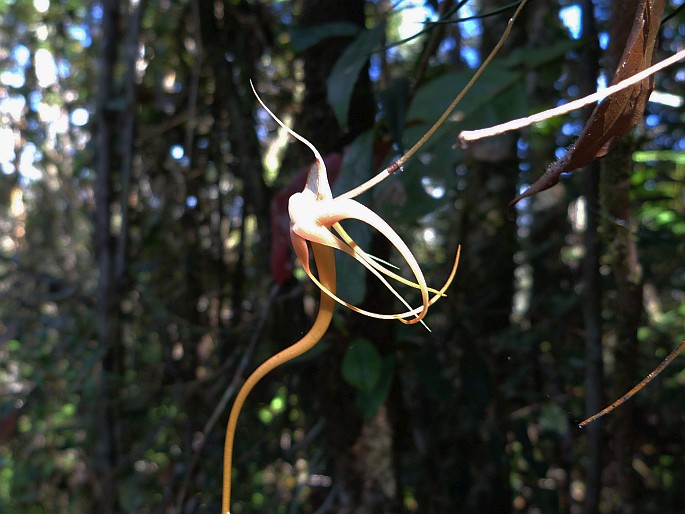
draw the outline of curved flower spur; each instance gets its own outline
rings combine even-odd
[[[253,91],[259,102],[269,115],[291,135],[309,147],[313,152],[316,162],[309,171],[304,191],[291,195],[288,207],[290,219],[290,236],[297,257],[305,272],[321,290],[319,312],[311,329],[302,339],[267,360],[250,375],[238,393],[230,413],[225,439],[222,514],[228,514],[230,505],[232,457],[237,421],[244,402],[253,388],[264,376],[277,367],[301,355],[316,345],[322,338],[331,322],[335,301],[358,313],[380,319],[397,319],[406,324],[422,323],[428,329],[423,320],[430,306],[443,296],[456,274],[460,253],[458,248],[453,267],[444,285],[438,290],[428,287],[424,276],[416,259],[399,235],[378,214],[352,198],[371,188],[361,185],[352,196],[333,197],[322,156],[312,143],[290,129],[266,106],[252,85]],[[335,262],[333,253],[335,249],[345,252],[359,262],[385,285],[406,307],[407,311],[395,314],[385,314],[366,311],[336,296]],[[415,281],[408,280],[389,269],[391,265],[372,256],[359,247],[339,223],[346,219],[357,219],[380,231],[400,253],[413,273]],[[386,276],[403,284],[421,290],[421,306],[413,308],[389,283]],[[319,278],[311,270],[309,248],[311,244]]]
[[[458,247],[453,267],[444,285],[438,290],[428,287],[424,276],[416,259],[399,235],[378,214],[354,199],[395,173],[435,132],[445,121],[485,69],[506,40],[514,21],[527,1],[522,0],[508,24],[504,34],[464,88],[435,123],[407,153],[373,178],[350,191],[334,198],[328,181],[327,172],[322,156],[312,143],[289,128],[264,104],[251,82],[252,89],[259,103],[273,119],[291,135],[307,146],[314,154],[316,162],[309,171],[303,192],[293,194],[289,201],[290,235],[297,258],[306,273],[321,291],[319,311],[312,328],[298,341],[267,360],[250,375],[238,393],[230,414],[225,437],[222,514],[230,514],[231,477],[233,445],[238,418],[246,398],[257,383],[273,369],[301,355],[316,345],[322,338],[331,322],[335,301],[361,314],[380,319],[397,319],[406,324],[423,323],[429,307],[442,297],[453,280],[459,263],[460,247]],[[400,313],[386,314],[366,311],[336,296],[336,286],[334,249],[345,252],[360,263],[393,293],[408,310]],[[339,223],[347,219],[357,219],[380,231],[400,253],[414,276],[414,281],[404,278],[390,269],[392,265],[374,257],[359,247]],[[421,295],[421,305],[413,308],[391,285],[386,276],[406,286],[418,289]],[[309,249],[310,245],[317,265],[318,278],[311,270]]]

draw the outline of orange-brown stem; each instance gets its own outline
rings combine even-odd
[[[319,311],[315,321],[308,333],[295,343],[267,360],[250,375],[238,393],[230,413],[225,437],[222,514],[230,514],[231,479],[233,448],[237,423],[243,405],[247,397],[256,384],[273,369],[303,354],[315,346],[321,339],[329,327],[335,305],[335,301],[322,291],[320,297]],[[320,281],[331,291],[336,292],[336,275],[333,249],[313,242],[312,247]]]
[[[602,417],[620,406],[627,401],[648,384],[668,366],[685,348],[685,340],[683,340],[678,347],[669,354],[659,366],[650,373],[639,383],[621,397],[599,412],[581,422],[579,425],[580,429],[584,427],[588,424]]]

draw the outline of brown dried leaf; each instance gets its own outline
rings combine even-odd
[[[614,141],[631,130],[642,118],[646,104],[653,88],[654,80],[650,77],[605,99],[595,107],[580,136],[564,157],[551,164],[542,176],[537,179],[529,188],[510,203],[510,208],[520,200],[552,187],[558,183],[561,174],[586,166],[594,160],[607,154]],[[665,0],[640,0],[628,39],[618,67],[615,72],[611,86],[647,68],[652,64],[655,45],[665,5]]]

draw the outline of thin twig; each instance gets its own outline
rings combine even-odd
[[[466,147],[468,143],[522,128],[558,116],[565,114],[598,101],[642,81],[657,72],[685,58],[685,49],[656,64],[616,84],[588,96],[525,118],[518,119],[491,127],[477,130],[463,131],[459,134],[458,139],[462,147]]]
[[[682,351],[685,347],[685,340],[683,340],[678,347],[669,354],[659,366],[650,373],[639,383],[618,399],[598,413],[588,418],[580,423],[579,426],[581,428],[605,415],[621,405],[631,398],[664,370]]]

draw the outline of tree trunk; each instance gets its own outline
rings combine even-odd
[[[601,242],[598,230],[600,164],[596,160],[583,171],[582,190],[585,201],[585,212],[586,224],[583,236],[583,244],[585,252],[582,268],[582,310],[585,333],[585,357],[586,361],[585,384],[586,403],[584,416],[589,417],[604,407],[603,380],[602,335],[602,294],[600,268]],[[598,514],[602,479],[602,423],[593,423],[586,427],[587,446],[586,491],[584,502],[584,514]],[[586,73],[580,74],[579,87],[580,96],[590,94],[596,90],[596,79],[599,73],[599,47],[592,0],[583,0],[582,29],[586,46],[580,57],[580,64]],[[585,118],[590,115],[592,108],[585,108]]]
[[[615,300],[610,303],[614,306],[612,314],[615,320],[616,348],[614,353],[615,367],[613,379],[612,397],[618,397],[631,388],[638,378],[637,371],[638,342],[637,331],[642,319],[642,271],[638,257],[637,241],[632,230],[633,218],[630,197],[630,179],[632,168],[633,140],[627,136],[614,147],[601,164],[600,193],[601,211],[606,213],[607,219],[603,225],[603,232],[608,250],[608,260],[616,283]],[[619,495],[616,512],[620,514],[634,514],[636,510],[638,480],[632,465],[632,457],[635,450],[634,403],[629,401],[613,413],[613,445],[617,469],[616,479]],[[610,71],[614,71],[620,58],[636,11],[637,1],[614,0],[612,4],[612,22],[610,28],[610,44],[607,56]]]
[[[97,132],[96,136],[95,231],[95,250],[99,270],[96,317],[98,344],[104,351],[99,378],[98,405],[101,410],[96,426],[95,469],[97,483],[94,511],[104,514],[118,513],[118,495],[113,472],[117,462],[116,427],[117,423],[115,383],[112,379],[116,372],[118,356],[118,344],[113,335],[115,324],[112,315],[114,286],[113,259],[115,250],[111,232],[112,171],[115,124],[107,105],[113,98],[113,77],[117,56],[117,45],[119,37],[119,0],[103,0],[102,34],[99,67],[100,72],[96,105]]]
[[[642,318],[642,270],[638,260],[637,243],[632,231],[632,212],[629,195],[633,144],[631,140],[622,140],[602,162],[601,189],[602,210],[610,218],[605,222],[603,231],[609,251],[609,261],[616,284],[613,314],[615,321],[616,347],[614,353],[615,364],[611,397],[617,398],[631,388],[637,381],[638,331]],[[634,413],[634,402],[627,402],[612,414],[613,434],[619,496],[618,512],[622,514],[634,514],[637,497],[637,477],[632,465],[632,457],[635,450]]]
[[[508,358],[508,352],[500,345],[502,333],[509,329],[514,291],[515,252],[519,249],[515,227],[507,217],[506,206],[516,193],[518,180],[515,171],[519,164],[516,148],[516,136],[505,136],[495,143],[483,141],[484,149],[468,164],[467,187],[463,195],[465,204],[463,210],[463,254],[459,272],[459,287],[467,298],[478,298],[480,303],[478,313],[469,320],[473,345],[460,342],[463,352],[460,375],[465,383],[470,380],[464,377],[468,369],[477,369],[481,361],[484,384],[493,381],[491,401],[486,407],[487,398],[466,398],[478,423],[475,432],[467,437],[464,442],[475,447],[467,449],[476,461],[482,457],[487,464],[470,473],[470,489],[466,505],[477,506],[477,511],[507,513],[512,511],[512,493],[509,480],[510,462],[501,456],[506,454],[506,440],[502,435],[511,427],[508,413],[501,406],[504,399],[499,393],[496,384],[501,383],[503,364]],[[508,16],[495,16],[485,20],[480,53],[482,58],[488,55],[504,31],[508,20]],[[526,33],[521,28],[528,13],[524,11],[523,16],[514,27],[504,47],[497,56],[505,56],[509,50],[525,43]],[[491,12],[502,4],[489,0],[481,2],[481,13]],[[458,494],[452,493],[450,505],[455,511],[465,507]],[[489,257],[497,254],[496,261]]]

